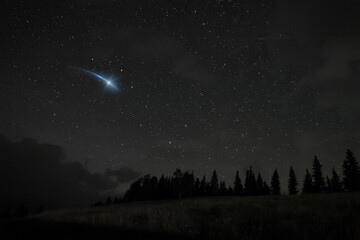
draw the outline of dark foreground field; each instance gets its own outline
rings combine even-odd
[[[49,212],[19,220],[2,222],[0,228],[0,239],[352,239],[360,239],[360,193],[343,193],[341,194],[333,194],[298,196],[232,197],[194,198],[190,199],[152,202],[138,202],[116,205],[83,209],[65,210]]]

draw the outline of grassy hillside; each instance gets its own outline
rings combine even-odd
[[[84,239],[110,239],[187,239],[191,238],[222,239],[360,239],[360,193],[342,193],[340,194],[325,194],[301,196],[234,197],[197,198],[178,200],[124,203],[123,204],[92,208],[47,212],[21,220],[3,223],[0,238],[18,238],[35,235],[37,239],[49,239],[49,235],[57,239],[70,239],[70,235]]]

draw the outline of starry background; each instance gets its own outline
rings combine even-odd
[[[287,180],[288,170],[291,164],[301,180],[306,167],[311,168],[313,155],[317,153],[326,174],[333,166],[340,171],[346,148],[353,150],[356,157],[360,152],[360,29],[359,6],[346,1],[334,3],[327,1],[284,1],[280,0],[240,1],[94,1],[6,1],[1,3],[1,29],[0,132],[13,141],[19,141],[25,137],[37,139],[41,143],[57,144],[65,150],[67,161],[78,162],[92,174],[124,168],[155,175],[170,174],[177,168],[195,171],[196,175],[210,174],[215,169],[228,184],[232,183],[237,169],[244,176],[245,169],[251,166],[267,180],[276,167],[284,184]],[[104,75],[117,77],[121,91],[108,93],[100,82],[89,75],[69,69],[71,65]]]

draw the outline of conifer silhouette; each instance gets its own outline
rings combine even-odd
[[[204,175],[200,183],[200,195],[205,195],[206,193],[206,188],[207,184],[205,175]]]
[[[343,182],[345,190],[350,191],[356,191],[360,190],[360,172],[358,163],[355,157],[352,152],[348,149],[347,148],[346,157],[343,162],[343,173],[344,177]]]
[[[251,166],[246,172],[245,184],[244,193],[246,195],[256,195],[256,181],[255,176],[253,172]]]
[[[239,170],[238,172],[237,170],[234,183],[234,194],[237,195],[242,195],[244,190],[241,181],[239,174]]]
[[[337,173],[333,167],[332,172],[332,177],[330,181],[331,181],[332,192],[341,192],[342,190],[342,185],[340,181],[340,179]]]
[[[313,192],[315,193],[319,193],[324,191],[325,189],[325,182],[324,177],[323,177],[321,168],[322,166],[319,161],[316,155],[314,156],[312,172],[313,184]]]
[[[289,172],[288,189],[289,194],[292,195],[292,194],[296,194],[298,193],[298,189],[297,188],[298,184],[296,176],[294,171],[291,165]]]
[[[212,195],[216,195],[218,193],[219,187],[218,177],[216,171],[217,170],[214,170],[210,181],[210,194]]]
[[[276,168],[272,176],[271,183],[271,193],[274,195],[279,195],[280,193],[280,182],[278,172]]]
[[[259,171],[256,182],[256,194],[259,195],[263,195],[264,193],[264,185],[263,180]]]
[[[308,169],[306,169],[306,173],[304,178],[303,185],[302,193],[304,194],[308,194],[313,192],[313,186],[311,174],[309,173]]]

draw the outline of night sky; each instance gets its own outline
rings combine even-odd
[[[287,182],[288,170],[291,164],[301,180],[316,153],[326,174],[333,166],[340,172],[346,149],[350,148],[359,158],[360,151],[360,8],[348,1],[288,1],[284,0],[200,1],[22,1],[8,0],[2,2],[0,8],[2,34],[0,40],[0,133],[15,143],[25,138],[60,146],[66,154],[65,161],[78,162],[91,173],[101,173],[115,171],[157,175],[173,173],[176,168],[195,171],[195,175],[211,174],[214,169],[229,184],[233,182],[236,170],[240,170],[242,180],[247,167],[252,166],[256,172],[260,170],[267,182],[276,167],[279,171],[283,184]],[[114,80],[119,89],[112,92],[100,78],[75,68],[80,68]]]

